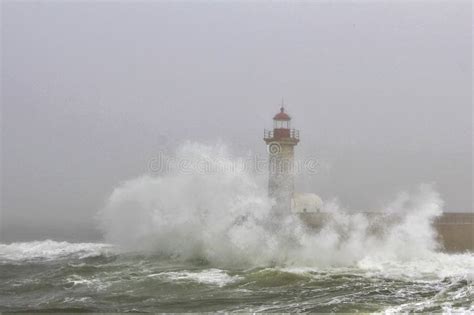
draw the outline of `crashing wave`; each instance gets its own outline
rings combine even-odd
[[[68,258],[73,257],[81,259],[91,257],[105,255],[112,252],[114,247],[112,245],[96,243],[77,243],[61,242],[50,240],[44,240],[46,241],[19,242],[8,244],[0,244],[0,261],[12,261],[35,260],[53,260],[63,258]]]
[[[210,146],[187,142],[176,152],[176,160],[192,161],[185,172],[176,166],[161,176],[144,176],[124,182],[115,189],[98,216],[106,241],[128,249],[148,251],[180,259],[203,259],[215,265],[226,266],[261,266],[265,265],[322,266],[349,266],[366,264],[370,261],[409,261],[431,256],[437,248],[436,235],[431,223],[442,211],[443,202],[438,194],[428,185],[423,185],[414,193],[402,193],[383,210],[389,213],[396,213],[399,219],[396,224],[386,225],[378,236],[372,233],[370,221],[365,216],[342,209],[336,202],[324,203],[320,212],[330,213],[330,220],[319,230],[310,229],[296,216],[291,214],[276,221],[272,214],[273,199],[268,198],[264,179],[253,174],[248,169],[232,167],[240,162],[229,154],[223,145]],[[202,172],[202,164],[206,165],[217,172]]]

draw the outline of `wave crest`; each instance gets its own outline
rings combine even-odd
[[[107,244],[93,243],[77,243],[61,242],[50,240],[44,240],[46,241],[19,242],[8,244],[0,244],[0,262],[34,260],[53,260],[63,258],[69,258],[73,256],[80,259],[104,255],[113,251],[113,246]]]

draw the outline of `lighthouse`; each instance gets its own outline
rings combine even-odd
[[[294,193],[294,147],[299,143],[299,131],[291,128],[291,117],[285,112],[285,108],[281,105],[280,112],[273,117],[273,130],[264,130],[264,140],[267,145],[269,156],[269,182],[268,186],[269,196],[276,201],[274,209],[275,214],[280,215],[290,214],[292,204],[292,200]]]

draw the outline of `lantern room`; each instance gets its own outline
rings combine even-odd
[[[290,123],[291,121],[291,117],[286,113],[285,112],[284,107],[282,106],[279,113],[275,115],[273,119],[274,123],[274,129],[290,129],[291,127]]]

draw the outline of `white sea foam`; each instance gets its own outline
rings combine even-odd
[[[368,256],[358,262],[357,266],[361,269],[372,275],[395,278],[418,279],[432,280],[436,281],[440,279],[451,277],[461,277],[472,283],[474,280],[474,254],[469,253],[459,254],[448,254],[437,252],[432,252],[421,257],[417,257],[404,261],[392,261],[378,257]]]
[[[78,275],[72,275],[66,279],[67,282],[72,283],[73,286],[85,286],[90,289],[92,289],[98,291],[103,291],[107,289],[112,283],[111,281],[103,281],[105,280],[98,277],[88,278],[82,277]]]
[[[272,200],[268,198],[264,178],[256,177],[244,169],[232,168],[231,164],[238,163],[222,145],[212,146],[189,143],[182,146],[176,153],[177,159],[192,160],[194,165],[218,163],[214,168],[221,171],[205,174],[200,170],[189,169],[185,172],[179,169],[171,169],[169,173],[161,176],[144,176],[124,182],[114,190],[98,217],[107,241],[133,250],[137,249],[156,252],[180,259],[204,258],[216,266],[251,266],[274,265],[318,268],[352,266],[371,272],[381,272],[403,274],[410,276],[448,276],[459,273],[470,276],[469,269],[473,264],[473,255],[455,256],[437,253],[436,234],[431,222],[442,213],[443,202],[438,193],[428,185],[421,185],[416,192],[401,192],[383,211],[397,215],[399,221],[386,224],[381,232],[375,235],[370,231],[370,222],[364,215],[352,213],[342,208],[335,202],[325,202],[322,211],[331,213],[331,218],[320,231],[307,230],[296,217],[290,216],[281,219],[278,227],[267,224],[272,221]]]
[[[218,269],[213,268],[209,269],[195,272],[191,271],[169,272],[165,272],[150,276],[154,277],[158,276],[158,277],[167,279],[174,282],[177,281],[193,281],[199,283],[211,285],[216,285],[221,287],[226,285],[237,281],[242,278],[238,276],[232,276],[228,275],[225,271]]]
[[[33,260],[37,259],[46,260],[52,260],[60,258],[73,256],[77,258],[84,258],[103,255],[113,251],[113,246],[111,245],[96,243],[78,243],[60,242],[49,240],[44,241],[22,242],[7,244],[0,244],[0,261],[10,261]]]
[[[449,299],[448,301],[438,301],[436,295],[434,298],[430,298],[425,300],[407,303],[388,308],[384,310],[384,314],[389,314],[412,313],[431,312],[431,309],[439,307],[442,311],[443,314],[472,314],[474,311],[474,303],[469,306],[456,306],[460,302],[453,300]],[[470,297],[474,293],[470,292]]]

